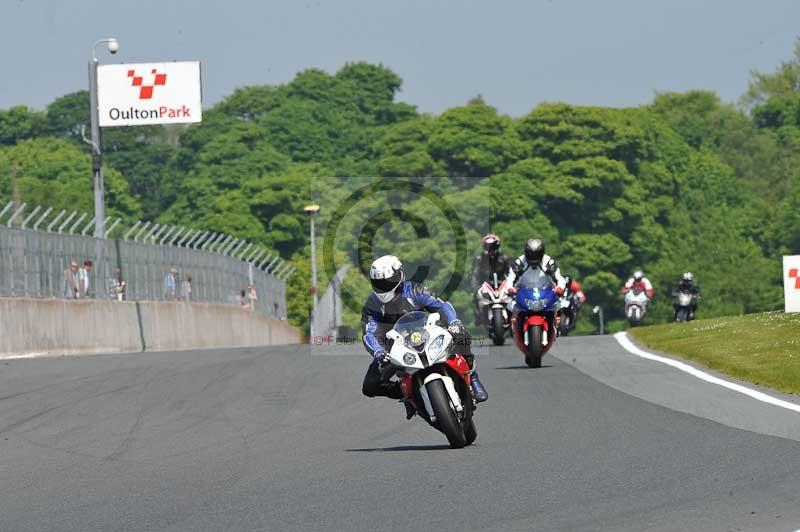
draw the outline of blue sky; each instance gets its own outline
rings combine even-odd
[[[504,113],[519,117],[544,100],[611,106],[632,106],[649,102],[655,93],[703,88],[716,91],[725,101],[736,101],[746,88],[750,69],[769,71],[792,56],[794,39],[800,32],[800,3],[794,0],[746,1],[632,0],[424,1],[340,0],[255,1],[95,0],[0,0],[0,72],[0,109],[20,104],[41,108],[60,95],[87,87],[86,64],[91,43],[102,36],[117,36],[122,48],[117,56],[101,55],[101,61],[124,62],[199,60],[203,63],[204,105],[212,105],[240,85],[286,83],[300,70],[316,66],[332,72],[348,61],[380,62],[394,70],[405,80],[400,100],[417,105],[421,111],[437,113],[463,103],[478,93]]]

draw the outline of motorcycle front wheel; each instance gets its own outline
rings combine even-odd
[[[569,332],[571,329],[571,320],[569,312],[563,312],[559,315],[561,316],[559,324],[559,336],[568,336]]]
[[[462,448],[467,444],[467,439],[455,412],[451,405],[450,399],[442,381],[437,379],[425,384],[432,408],[436,417],[436,423],[438,427],[445,435],[449,443],[451,448],[457,449]]]
[[[527,351],[525,359],[527,365],[532,368],[540,368],[542,364],[543,349],[542,342],[542,336],[543,330],[541,326],[532,326],[527,332],[529,342],[527,346]]]
[[[492,323],[493,330],[492,339],[495,346],[503,346],[505,339],[505,327],[502,309],[498,308],[493,310]]]

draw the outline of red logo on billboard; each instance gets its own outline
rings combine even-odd
[[[128,77],[133,79],[131,81],[133,87],[139,87],[139,99],[151,99],[153,95],[154,86],[162,86],[166,84],[167,74],[165,73],[158,73],[156,69],[152,69],[151,73],[153,76],[153,83],[150,85],[145,85],[142,76],[137,76],[134,70],[128,70]]]
[[[800,291],[800,276],[798,273],[798,268],[793,268],[789,270],[788,274],[789,278],[794,278],[795,282],[795,289],[799,289]]]

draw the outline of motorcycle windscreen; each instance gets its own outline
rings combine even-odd
[[[648,296],[643,292],[636,292],[633,290],[629,290],[625,295],[625,300],[626,304],[633,304],[646,305],[649,300]]]
[[[535,311],[541,311],[546,310],[556,302],[557,296],[553,288],[553,280],[540,268],[537,267],[533,268],[529,268],[522,274],[517,283],[517,291],[516,301],[518,305],[525,309]]]
[[[424,344],[427,340],[428,333],[425,330],[429,314],[422,311],[414,311],[405,315],[396,322],[393,328],[396,331],[402,336],[406,347],[414,349]]]

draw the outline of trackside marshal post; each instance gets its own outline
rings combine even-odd
[[[98,96],[99,126],[104,127],[184,123],[193,123],[200,122],[202,117],[202,94],[199,62],[169,62],[164,63],[114,64],[102,65],[98,67]]]
[[[783,256],[783,263],[784,289],[785,295],[785,312],[800,312],[800,255],[795,255],[791,256]]]

